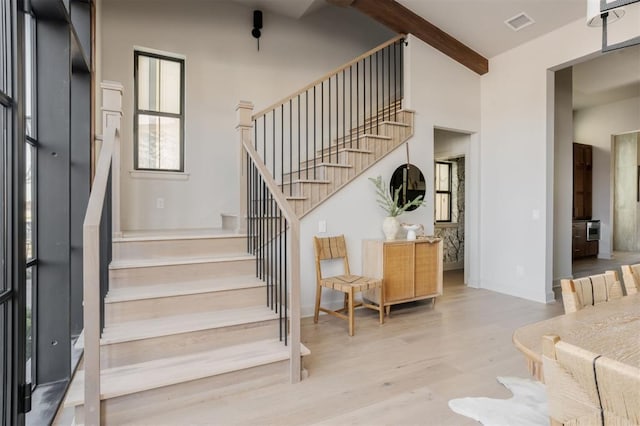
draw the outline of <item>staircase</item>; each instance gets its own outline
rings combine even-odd
[[[402,108],[403,90],[403,57],[404,35],[399,35],[322,77],[299,91],[252,115],[251,121],[243,122],[241,113],[238,127],[253,129],[252,135],[243,137],[244,149],[248,151],[253,148],[272,179],[285,196],[298,218],[303,217],[413,135],[414,112]],[[256,206],[263,202],[264,194],[252,190],[252,181],[248,180],[248,219],[256,217]],[[258,207],[257,217],[262,213]]]
[[[300,342],[300,219],[413,135],[414,112],[402,109],[402,66],[403,36],[398,36],[254,116],[247,103],[238,105],[238,127],[243,161],[239,225],[246,219],[246,234],[228,230],[124,234],[108,243],[120,224],[117,194],[113,197],[115,206],[109,217],[110,176],[114,177],[114,195],[119,191],[119,142],[121,87],[102,97],[114,106],[104,105],[104,139],[84,225],[84,336],[76,345],[84,347],[84,357],[65,397],[65,407],[75,407],[76,423],[99,424],[143,423],[150,415],[157,417],[176,408],[276,382],[298,382],[302,376],[301,357],[311,353]],[[223,225],[234,221],[223,216]]]
[[[335,140],[333,147],[318,151],[312,160],[307,160],[301,163],[300,171],[284,175],[283,183],[280,185],[283,192],[299,217],[303,217],[393,150],[413,136],[413,111],[401,110],[401,101],[393,104],[390,109],[398,108],[392,117],[369,125],[369,119],[366,126],[362,126],[352,129],[347,136]],[[386,111],[379,111],[376,116],[386,116]]]
[[[110,266],[110,287],[104,301],[104,328],[100,342],[102,413],[109,424],[143,422],[146,417],[209,398],[217,392],[234,393],[249,388],[288,380],[289,350],[278,338],[279,316],[265,305],[266,284],[255,276],[255,257],[247,254],[247,236],[222,230],[198,232],[144,235],[129,235],[113,240],[113,260]],[[84,376],[82,369],[75,375],[64,405],[76,407],[76,423],[82,423]],[[310,352],[302,347],[302,354]]]

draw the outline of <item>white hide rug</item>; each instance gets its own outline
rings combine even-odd
[[[528,426],[549,425],[549,419],[546,393],[544,384],[533,380],[514,377],[497,377],[497,380],[513,393],[513,397],[509,399],[495,399],[483,397],[470,397],[449,400],[448,406],[455,412],[481,422],[484,426]]]

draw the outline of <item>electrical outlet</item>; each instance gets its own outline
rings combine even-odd
[[[164,198],[157,198],[156,201],[156,208],[159,209],[164,209],[165,205],[164,202]]]
[[[318,232],[321,233],[326,233],[327,229],[326,221],[324,220],[320,220],[318,223]]]

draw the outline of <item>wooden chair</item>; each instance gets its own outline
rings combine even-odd
[[[597,425],[602,426],[601,415],[601,408],[594,370],[593,362],[598,355],[562,341],[557,335],[543,336],[542,346],[543,350],[543,366],[544,378],[548,399],[549,414],[552,425],[570,424],[575,425]]]
[[[563,341],[557,335],[543,336],[543,351],[544,379],[547,391],[550,417],[552,425],[564,424],[581,425],[640,425],[640,369],[591,352]]]
[[[384,299],[377,305],[362,302],[355,303],[354,297],[356,293],[371,289],[382,288],[382,279],[351,275],[350,271],[344,235],[339,236],[322,238],[314,237],[316,272],[317,279],[314,322],[318,323],[319,311],[321,311],[349,321],[349,335],[353,337],[355,328],[354,319],[354,308],[358,306],[364,306],[378,311],[380,324],[384,323]],[[334,311],[320,306],[322,291],[323,287],[344,293],[344,307]],[[343,275],[327,277],[322,277],[321,260],[343,259]],[[380,290],[381,295],[385,293]]]
[[[604,425],[640,425],[640,368],[625,364],[606,357],[600,357],[595,362],[596,376],[599,394],[603,411]]]
[[[629,295],[638,293],[640,286],[640,264],[633,265],[621,265],[621,267],[626,294]]]
[[[623,296],[621,284],[615,271],[606,271],[605,273],[572,280],[568,279],[561,280],[562,295],[565,313],[570,313],[578,311],[586,306],[590,306],[618,298]]]

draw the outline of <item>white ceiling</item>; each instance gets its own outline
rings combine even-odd
[[[232,0],[245,6],[253,9],[257,9],[297,19],[320,8],[328,5],[325,0]]]
[[[396,0],[401,4],[414,12],[487,58],[492,57],[576,20],[586,15],[586,0]],[[535,22],[534,24],[515,32],[506,26],[503,22],[522,12],[528,14]]]
[[[489,58],[511,49],[576,20],[586,17],[586,0],[395,0],[482,55]],[[640,95],[640,46],[610,53],[574,66],[574,108],[578,109],[603,103],[611,102]],[[332,7],[324,0],[232,0],[248,7],[262,10],[298,19],[323,7]],[[503,22],[524,11],[536,22],[516,32],[507,27]]]

